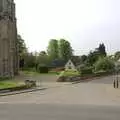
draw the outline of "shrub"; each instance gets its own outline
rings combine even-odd
[[[113,71],[115,67],[114,62],[110,59],[106,57],[102,58],[98,58],[100,59],[94,64],[95,70],[96,71],[107,71],[105,72]]]
[[[48,73],[49,71],[48,67],[45,65],[38,65],[37,70],[39,71],[37,72],[44,73]]]
[[[80,75],[78,71],[74,70],[65,70],[64,72],[63,70],[59,76],[61,77],[64,76],[64,77],[73,76],[79,76]]]
[[[81,68],[80,71],[81,75],[86,75],[93,74],[93,68],[91,67],[84,67],[86,68]]]

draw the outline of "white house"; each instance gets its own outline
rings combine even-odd
[[[69,60],[66,64],[65,66],[65,70],[73,70],[77,71],[76,65],[71,61],[73,60]]]

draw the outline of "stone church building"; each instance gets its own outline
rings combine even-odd
[[[19,65],[18,56],[17,38],[17,31],[16,22],[15,9],[15,5],[14,0],[0,0],[0,77],[14,77],[15,74],[18,74]]]

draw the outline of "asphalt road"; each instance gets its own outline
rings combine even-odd
[[[58,84],[51,83],[50,86],[52,85],[52,87],[44,91],[39,91],[25,94],[10,96],[1,97],[0,100],[0,120],[120,120],[120,89],[114,89],[111,84],[113,79],[113,76],[108,76],[110,77],[106,77],[88,82],[89,83],[83,83],[71,85],[66,85]]]
[[[0,120],[120,120],[120,107],[116,106],[103,106],[85,105],[64,105],[54,104],[48,105],[50,104],[1,104],[0,107]]]
[[[103,77],[96,79],[95,79],[89,82],[91,83],[104,84],[112,84],[114,82],[112,81],[116,79],[116,76],[112,75],[110,76]],[[120,76],[119,75],[119,77],[120,77]]]

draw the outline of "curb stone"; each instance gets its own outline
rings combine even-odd
[[[41,90],[46,90],[48,88],[33,88],[35,89],[31,89],[19,91],[9,92],[0,94],[0,97],[5,96],[13,95],[25,93],[33,92]]]

